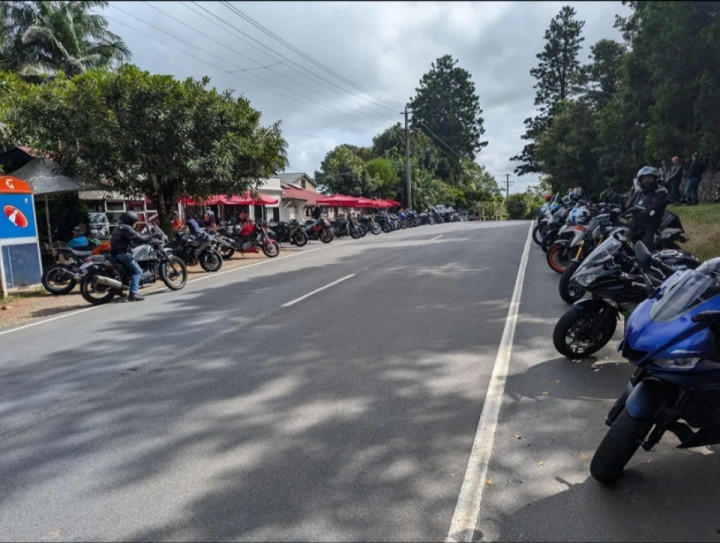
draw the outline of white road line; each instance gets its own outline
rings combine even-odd
[[[471,542],[475,534],[480,512],[482,494],[486,481],[488,467],[493,447],[495,434],[507,376],[519,306],[529,252],[534,220],[530,225],[503,333],[498,350],[486,397],[473,444],[465,475],[447,537],[445,543],[458,542]]]
[[[346,280],[355,276],[357,274],[350,274],[331,283],[315,290],[292,301],[284,304],[280,307],[288,307],[293,305],[315,294],[342,282]]]
[[[437,240],[438,239],[444,235],[442,234],[439,235],[429,240],[430,242],[433,241]]]

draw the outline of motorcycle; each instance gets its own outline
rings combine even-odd
[[[558,231],[555,240],[549,247],[547,251],[546,258],[549,266],[558,273],[562,273],[571,260],[571,256],[569,248],[576,240],[582,239],[583,234],[593,217],[593,213],[590,205],[579,205],[570,210],[565,223]]]
[[[45,289],[53,295],[62,295],[71,292],[82,278],[81,267],[92,255],[102,254],[109,251],[109,242],[105,242],[101,243],[97,240],[91,240],[90,250],[79,250],[68,247],[58,247],[52,250],[57,261],[45,269],[41,278],[41,282]]]
[[[330,222],[331,227],[333,231],[334,236],[339,238],[345,236],[349,236],[354,239],[358,239],[363,236],[363,231],[359,226],[352,218],[338,217],[338,218]]]
[[[137,246],[132,251],[133,256],[143,272],[140,281],[141,286],[154,284],[159,278],[170,290],[181,290],[187,282],[187,269],[183,260],[172,253],[172,249],[164,245],[168,238],[157,228],[148,243]],[[80,290],[83,298],[91,304],[96,305],[108,303],[116,296],[121,296],[129,287],[130,276],[125,266],[109,254],[91,256],[91,260],[82,265],[83,276],[80,282]]]
[[[315,220],[308,221],[305,226],[305,232],[310,240],[319,240],[324,243],[330,243],[334,238],[334,234],[330,224],[326,217],[323,216]]]
[[[182,232],[176,232],[174,240],[168,246],[173,250],[173,254],[183,260],[186,266],[193,266],[199,264],[205,272],[214,272],[220,270],[223,262],[223,258],[219,251],[215,248],[216,242],[214,238],[205,232],[200,232],[197,234],[190,234]]]
[[[603,220],[603,214],[594,217],[580,240],[571,242],[570,247],[574,247],[574,257],[562,273],[558,288],[561,298],[566,302],[572,304],[585,294],[585,290],[579,283],[571,280],[581,263],[599,244],[605,238],[632,212],[632,207],[620,216],[618,208],[614,208],[611,212],[607,221]],[[681,251],[677,243],[686,241],[681,221],[677,215],[666,210],[660,226],[661,230],[656,234],[655,243],[658,250],[670,249]],[[594,223],[599,218],[599,224]]]
[[[609,412],[605,421],[609,428],[592,458],[590,472],[594,479],[604,484],[613,483],[622,476],[625,467],[639,447],[651,452],[667,430],[678,436],[680,449],[720,443],[720,305],[720,258],[711,258],[694,270],[690,269],[672,275],[658,288],[647,281],[649,297],[638,306],[627,319],[624,338],[619,347],[622,356],[638,368]],[[650,254],[640,242],[636,250],[643,269],[650,265]]]
[[[267,224],[263,220],[258,220],[253,224],[244,225],[239,231],[226,232],[226,234],[233,242],[234,247],[241,253],[262,251],[266,256],[271,258],[279,255],[280,249],[279,243],[271,237]]]
[[[382,229],[375,219],[373,215],[363,216],[358,219],[361,225],[362,225],[369,231],[374,235],[378,235],[382,233]],[[399,216],[400,228],[407,228],[407,222],[404,217],[400,218]]]
[[[557,321],[553,333],[553,344],[559,353],[571,359],[582,358],[596,352],[608,343],[615,333],[620,315],[627,317],[647,295],[644,282],[630,245],[629,228],[620,227],[604,241],[582,263],[571,279],[592,295],[578,301]],[[695,268],[700,264],[696,258],[682,251],[668,249],[654,253],[646,274],[656,286],[680,269]]]
[[[269,230],[270,233],[278,243],[290,243],[300,247],[302,247],[308,243],[308,236],[305,232],[301,224],[296,220],[294,219],[290,221],[279,221],[275,227]]]

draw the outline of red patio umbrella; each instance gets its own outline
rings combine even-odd
[[[358,199],[357,197],[347,195],[335,194],[333,196],[318,199],[317,202],[318,205],[323,205],[345,207],[350,207],[355,205]]]
[[[378,200],[363,197],[359,197],[353,207],[364,208],[377,208]]]

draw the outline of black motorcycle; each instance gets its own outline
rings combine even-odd
[[[302,225],[295,219],[288,221],[279,221],[275,227],[269,227],[269,234],[279,243],[289,243],[301,248],[308,243],[308,236],[305,232]]]
[[[358,239],[363,236],[363,231],[359,226],[357,222],[352,220],[352,218],[340,217],[329,222],[330,223],[334,236],[338,238],[346,236],[349,236],[354,239]]]
[[[133,256],[143,272],[140,281],[140,286],[153,285],[159,278],[170,290],[181,290],[187,282],[187,269],[182,259],[172,254],[172,249],[164,245],[168,238],[161,232],[156,232],[146,244],[139,245],[133,249]],[[83,276],[80,283],[81,294],[85,300],[94,305],[109,303],[115,296],[121,296],[129,287],[130,276],[126,267],[109,254],[92,256],[90,261],[82,265]]]
[[[215,248],[217,242],[213,237],[205,232],[200,232],[197,234],[191,234],[183,232],[176,232],[174,239],[169,245],[173,252],[173,254],[183,260],[186,266],[193,266],[199,264],[205,272],[214,272],[220,270],[223,263],[223,258],[219,251]]]
[[[620,227],[594,250],[582,263],[571,279],[589,292],[592,296],[577,301],[556,323],[553,333],[553,344],[559,353],[571,359],[582,358],[596,352],[608,343],[615,333],[620,315],[627,317],[647,296],[645,282],[634,255],[630,241],[628,228]],[[652,265],[647,272],[649,279],[657,286],[678,270],[697,267],[700,263],[698,259],[682,251],[668,249],[653,253]]]
[[[79,250],[68,247],[59,247],[52,250],[56,259],[55,263],[45,268],[41,280],[42,284],[47,291],[54,295],[62,295],[71,292],[82,278],[81,267],[92,255],[92,250]]]

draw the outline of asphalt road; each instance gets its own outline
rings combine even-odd
[[[572,362],[557,355],[550,340],[554,324],[567,307],[556,292],[559,275],[550,270],[539,247],[528,243],[530,222],[441,224],[324,245],[317,243],[250,266],[204,276],[177,293],[158,289],[140,304],[110,304],[2,335],[0,367],[0,540],[7,541],[211,541],[439,541],[463,537],[491,541],[718,541],[718,499],[711,489],[720,468],[712,448],[678,451],[668,436],[652,454],[640,450],[617,489],[604,489],[588,475],[589,460],[605,431],[604,416],[633,370],[618,358],[614,342],[591,359]],[[492,449],[482,481],[474,534],[450,532],[472,464],[468,466],[494,365],[500,354],[519,270],[525,273],[502,393]],[[528,246],[527,268],[521,267]]]

